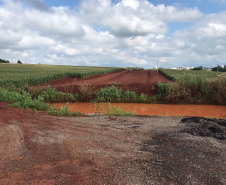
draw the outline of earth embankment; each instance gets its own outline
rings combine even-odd
[[[80,79],[82,78],[72,78],[70,77],[62,79],[56,80],[36,86],[37,87],[44,86],[51,86],[52,88],[56,88],[56,90],[60,91],[78,93],[81,86],[87,85],[92,86],[94,90],[99,90],[100,88],[107,87],[112,85],[116,85],[124,90],[132,90],[138,93],[139,94],[144,93],[148,95],[155,94],[157,93],[158,89],[157,85],[155,85],[159,82],[165,83],[166,82],[170,82],[170,80],[161,74],[156,71],[152,70],[136,70],[138,71],[122,70],[124,71],[115,72],[107,74],[99,75],[94,75],[86,78]]]

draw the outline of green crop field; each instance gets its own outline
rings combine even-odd
[[[226,74],[226,72],[218,72],[214,71],[198,70],[183,70],[169,69],[165,69],[162,68],[159,70],[165,74],[167,75],[165,76],[172,76],[174,78],[178,75],[183,75],[184,73],[188,73],[198,75],[207,75],[208,78],[214,78],[218,76],[216,75],[225,74]]]
[[[71,66],[49,65],[41,65],[21,64],[0,64],[0,87],[4,87],[8,85],[14,85],[17,87],[19,87],[26,84],[30,86],[32,85],[36,85],[42,83],[66,77],[75,77],[82,78],[90,76],[96,74],[102,74],[117,71],[122,70],[122,68],[100,67],[93,67]]]

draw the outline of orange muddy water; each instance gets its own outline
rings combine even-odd
[[[226,106],[204,105],[180,105],[158,104],[144,104],[136,103],[138,104],[128,103],[111,103],[112,107],[113,106],[124,108],[124,109],[134,113],[136,115],[145,115],[166,116],[194,116],[207,117],[226,118]],[[95,104],[97,105],[90,103],[70,103],[68,107],[70,111],[75,111],[77,110],[83,113],[96,113],[100,112],[104,113],[106,112],[106,108],[108,105],[107,103]],[[54,103],[50,105],[54,105],[58,108],[62,108],[61,107],[66,105],[66,103]]]

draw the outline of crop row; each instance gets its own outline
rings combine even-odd
[[[29,85],[27,86],[35,85],[66,77],[71,77],[84,78],[92,75],[99,74],[103,74],[111,72],[118,71],[122,70],[122,68],[117,68],[97,67],[93,67],[63,66],[41,65],[30,65],[4,64],[0,64],[0,86],[2,87],[6,87],[12,85],[16,87],[21,87],[24,85]]]

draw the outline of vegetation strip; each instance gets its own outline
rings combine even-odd
[[[82,114],[78,112],[70,113],[67,106],[59,110],[54,107],[49,107],[48,103],[59,102],[90,102],[99,103],[103,102],[116,103],[170,103],[183,104],[181,103],[197,104],[226,105],[226,80],[219,78],[212,78],[216,72],[198,72],[184,71],[184,74],[180,71],[176,76],[173,69],[173,71],[160,69],[160,72],[163,73],[169,77],[175,81],[171,83],[165,83],[157,82],[158,93],[156,95],[150,96],[143,93],[139,95],[135,92],[130,90],[122,90],[117,83],[109,87],[102,88],[98,91],[94,91],[94,88],[88,84],[80,87],[80,93],[74,94],[56,91],[56,89],[49,87],[41,87],[34,89],[28,88],[29,84],[28,81],[33,85],[39,83],[44,80],[45,81],[64,76],[78,76],[83,77],[95,74],[99,74],[120,70],[120,68],[102,68],[98,71],[101,68],[90,68],[78,67],[66,73],[64,70],[70,69],[64,66],[53,67],[53,69],[49,66],[46,67],[44,73],[40,73],[40,67],[35,66],[33,70],[30,65],[1,64],[1,66],[6,65],[13,66],[11,67],[4,67],[4,74],[11,74],[8,80],[6,76],[0,80],[1,85],[0,88],[0,102],[11,102],[13,107],[21,107],[25,109],[30,108],[37,110],[48,110],[50,114],[59,115],[77,116]],[[119,110],[115,107],[111,107],[109,103],[109,115],[118,114],[131,114],[123,110]],[[37,78],[33,79],[32,72],[36,75],[38,71],[40,74],[39,74]],[[12,79],[12,83],[10,85],[6,85],[7,81]],[[75,69],[79,69],[80,73],[78,73]],[[143,70],[141,69],[132,69],[130,70]],[[25,66],[22,71],[21,66]],[[31,71],[26,71],[26,69],[31,69]],[[64,69],[61,73],[59,69]],[[25,76],[22,78],[19,76]],[[153,85],[151,88],[154,89]]]

